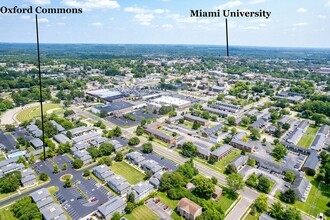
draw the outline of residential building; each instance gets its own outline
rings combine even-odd
[[[118,175],[113,175],[110,177],[109,178],[107,183],[109,187],[117,193],[122,196],[126,195],[127,193],[131,188],[131,186],[122,176]]]
[[[103,164],[93,168],[93,172],[95,176],[99,178],[101,180],[107,182],[111,176],[115,175],[114,174],[110,169],[108,166]]]
[[[32,199],[37,205],[39,209],[43,207],[44,205],[45,207],[45,202],[41,202],[41,201],[45,201],[48,198],[52,198],[49,192],[46,188],[42,188],[36,191],[31,193],[30,195]]]
[[[144,160],[146,161],[142,162],[141,167],[145,170],[150,170],[153,174],[157,173],[157,172],[162,170],[162,168],[156,161],[152,160]]]
[[[231,115],[232,113],[228,111],[225,111],[214,108],[208,107],[202,107],[202,110],[207,111],[211,113],[216,114],[220,116],[227,117]]]
[[[237,170],[239,170],[246,164],[248,160],[248,156],[246,155],[240,155],[234,159],[229,163],[235,166]]]
[[[86,150],[80,150],[82,151],[78,151],[74,152],[74,157],[79,159],[83,161],[83,165],[86,165],[92,162],[93,160],[92,158]]]
[[[135,196],[135,202],[137,202],[143,199],[149,195],[150,193],[154,191],[154,186],[147,181],[143,181],[145,182],[140,182],[136,184],[132,187],[132,191],[131,191]]]
[[[171,136],[156,129],[148,128],[146,128],[145,131],[146,134],[154,135],[155,137],[156,138],[166,143],[170,144],[174,144],[175,142],[175,138]]]
[[[249,142],[245,142],[241,140],[236,139],[232,139],[232,140],[230,144],[234,147],[238,148],[242,150],[244,150],[248,152],[253,152],[255,147],[253,144]]]
[[[158,189],[160,184],[160,180],[155,177],[153,177],[149,179],[149,183],[156,189]]]
[[[202,214],[202,207],[198,205],[192,201],[186,198],[182,198],[179,202],[177,208],[178,211],[180,215],[184,217],[185,219],[189,220],[193,220],[198,216]]]
[[[124,212],[126,205],[125,201],[120,197],[116,196],[114,197],[113,197],[107,202],[97,208],[98,212],[101,214],[104,219],[110,219],[115,212],[124,213]]]
[[[312,186],[310,182],[306,178],[302,177],[296,177],[296,178],[292,184],[290,188],[294,190],[297,196],[299,201],[304,202],[305,202],[307,198],[309,193]]]
[[[43,147],[43,142],[38,138],[33,138],[35,139],[31,139],[30,142],[32,146],[36,149],[38,149],[42,147]]]
[[[209,160],[210,156],[211,153],[209,149],[205,148],[206,147],[197,146],[198,154],[198,156],[204,159]]]
[[[202,132],[202,136],[207,137],[208,137],[215,134],[220,131],[223,127],[221,124],[217,124],[219,125],[215,125],[214,127],[209,128],[205,128]]]
[[[230,113],[235,113],[239,111],[240,109],[240,107],[232,104],[224,103],[226,102],[217,101],[217,102],[210,105],[210,107],[225,111],[232,112]]]
[[[66,135],[59,133],[61,134],[58,134],[53,137],[55,141],[56,141],[60,144],[71,143],[71,141]]]
[[[219,160],[228,155],[232,150],[232,146],[225,144],[223,145],[211,152],[211,156],[213,156],[217,158],[217,160]]]
[[[34,174],[34,173],[31,168],[27,168],[29,169],[22,170],[21,173],[22,178],[21,179],[21,183],[23,187],[31,186],[37,183],[37,180]]]
[[[61,125],[56,122],[57,121],[51,120],[50,121],[56,128],[58,132],[62,132],[65,131],[65,128]]]
[[[61,207],[61,206],[55,203],[52,203],[51,205],[41,208],[40,211],[42,213],[43,217],[44,220],[67,220],[67,218],[64,213],[64,212]]]
[[[184,114],[184,119],[188,121],[193,122],[197,121],[198,122],[202,125],[205,126],[209,124],[209,121],[205,119],[195,116],[194,116],[190,114],[186,114],[185,116]]]
[[[143,161],[145,161],[145,157],[143,157],[141,153],[136,151],[133,151],[133,152],[126,154],[126,159],[131,163],[135,165],[140,166],[142,165]]]
[[[302,170],[306,172],[311,169],[315,170],[316,172],[318,168],[320,163],[319,156],[316,152],[315,153],[314,151],[310,153],[307,158],[303,166],[302,165]]]
[[[95,129],[92,127],[88,127],[82,126],[80,127],[74,128],[69,130],[70,133],[71,131],[72,137],[80,136],[87,133],[91,132],[91,131]]]

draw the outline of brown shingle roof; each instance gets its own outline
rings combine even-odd
[[[192,201],[186,198],[182,198],[179,202],[178,204],[178,208],[184,209],[187,212],[193,215],[195,215],[199,209],[203,208]]]

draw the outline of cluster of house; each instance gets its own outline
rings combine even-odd
[[[226,156],[232,151],[233,147],[229,145],[225,144],[212,151],[209,150],[209,149],[199,146],[197,146],[198,154],[198,156],[209,161],[210,157],[214,157],[218,160],[220,160]]]
[[[157,122],[153,122],[155,123],[148,124],[144,126],[145,130],[144,132],[147,134],[155,136],[155,138],[156,138],[166,143],[173,144],[175,143],[175,138],[159,130],[162,126],[162,123]]]
[[[61,206],[54,202],[54,201],[49,192],[46,188],[43,188],[30,194],[31,197],[33,201],[37,206],[39,210],[42,214],[43,215],[43,219],[48,220],[65,220],[67,219]]]
[[[327,125],[323,125],[318,131],[318,132],[315,137],[310,147],[311,150],[319,151],[322,150],[323,146],[324,148],[325,146],[326,139],[329,133],[329,126]]]
[[[289,135],[286,140],[289,143],[293,144],[297,144],[306,130],[308,129],[309,125],[308,121],[306,120],[302,120],[298,125]]]
[[[34,174],[33,170],[29,168],[25,169],[24,165],[21,163],[16,163],[18,159],[16,156],[15,158],[11,158],[1,161],[0,162],[0,179],[4,175],[11,172],[16,171],[20,171],[21,175],[21,184],[24,188],[25,187],[31,186],[37,183],[37,179],[35,175]]]

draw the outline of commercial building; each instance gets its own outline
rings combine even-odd
[[[159,104],[163,106],[174,106],[176,108],[182,109],[190,106],[191,104],[191,102],[186,100],[170,96],[163,96],[156,98],[152,100],[151,101],[155,103]]]
[[[98,212],[101,214],[104,219],[110,219],[115,212],[124,213],[124,212],[126,205],[125,201],[120,197],[116,196],[114,197],[113,197],[107,202],[97,208]]]
[[[116,102],[121,101],[126,99],[126,96],[121,93],[121,92],[108,89],[97,89],[99,90],[87,91],[86,94],[91,96],[94,97],[100,98],[108,102]]]
[[[100,111],[104,111],[107,112],[107,115],[112,116],[110,115],[120,116],[127,113],[131,112],[135,110],[134,105],[128,102],[124,101],[117,101],[119,102],[110,103],[102,106],[92,107],[91,110],[92,112],[98,114],[102,112]]]
[[[202,207],[198,205],[192,201],[186,198],[182,198],[179,202],[177,208],[177,210],[181,216],[188,220],[193,220],[198,216],[202,214]]]

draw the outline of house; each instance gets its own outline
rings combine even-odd
[[[57,121],[51,120],[50,121],[56,128],[58,132],[62,132],[65,131],[65,128],[61,125],[56,122]]]
[[[119,151],[123,150],[123,146],[124,147],[118,140],[112,140],[108,142],[113,145],[116,152]]]
[[[311,150],[320,151],[325,145],[326,139],[328,135],[329,131],[329,126],[327,125],[323,125],[319,130],[314,139],[310,147]]]
[[[222,188],[216,185],[215,184],[215,189],[211,196],[211,198],[216,200],[219,199],[222,194],[223,190]]]
[[[155,177],[153,177],[149,179],[149,183],[156,189],[158,189],[160,184],[160,180]]]
[[[145,171],[150,170],[153,174],[157,173],[157,172],[162,170],[162,168],[156,161],[152,160],[146,160],[142,162],[141,166]]]
[[[42,131],[34,124],[31,124],[26,127],[29,132],[35,137],[40,137],[42,135]]]
[[[42,213],[43,217],[44,220],[66,220],[67,218],[64,213],[64,212],[61,207],[61,206],[55,203],[52,203],[51,205],[41,208],[40,211]]]
[[[73,138],[72,139],[73,142],[76,143],[86,142],[90,142],[99,138],[102,136],[102,133],[92,132],[94,133],[90,133],[84,134],[80,136]]]
[[[133,152],[126,154],[126,159],[131,163],[138,166],[141,166],[143,161],[145,161],[145,157],[143,157],[141,153],[136,151],[133,151]]]
[[[295,192],[297,196],[299,201],[304,202],[305,202],[307,198],[309,193],[312,186],[310,182],[306,178],[302,177],[296,177],[296,178],[292,184],[291,187]]]
[[[101,214],[104,219],[110,219],[115,212],[124,213],[124,212],[126,205],[125,201],[120,197],[116,196],[114,197],[113,197],[107,202],[97,208],[98,212]]]
[[[302,165],[302,169],[305,173],[306,172],[311,169],[315,170],[315,172],[318,168],[320,163],[319,156],[316,152],[315,153],[314,151],[310,153],[307,158],[303,166]]]
[[[89,132],[93,130],[94,128],[92,127],[88,127],[82,126],[80,127],[74,128],[69,130],[70,133],[71,131],[72,137],[80,136]]]
[[[22,170],[21,173],[22,178],[21,179],[21,183],[23,187],[31,186],[37,183],[37,180],[34,174],[34,173],[31,168],[27,168],[29,169]]]
[[[209,149],[199,146],[197,146],[198,154],[198,156],[204,159],[209,160],[210,156],[211,153]]]
[[[98,166],[93,168],[93,172],[95,176],[99,178],[101,180],[107,182],[111,176],[115,175],[114,174],[110,169],[108,166],[104,165],[100,165]]]
[[[188,121],[193,122],[197,121],[198,122],[202,125],[205,126],[209,124],[209,121],[205,119],[195,116],[194,116],[190,114],[186,114],[185,116],[184,114],[184,119]]]
[[[58,134],[53,137],[55,141],[56,141],[60,144],[64,144],[68,142],[69,144],[71,141],[66,135],[59,133],[61,134]]]
[[[261,118],[257,120],[250,125],[249,128],[257,128],[261,130],[266,126],[266,121],[262,118]]]
[[[240,155],[237,157],[232,161],[229,163],[235,166],[237,170],[241,169],[247,162],[248,160],[248,156],[246,155]]]
[[[302,130],[297,128],[297,129],[294,130],[289,136],[286,141],[289,143],[293,144],[297,144],[301,137],[302,137],[303,133],[303,131]]]
[[[184,217],[185,219],[189,220],[193,220],[198,216],[202,214],[202,207],[198,205],[192,201],[186,198],[182,198],[179,202],[177,208],[178,211],[180,215]]]
[[[211,156],[213,156],[217,158],[217,160],[219,160],[228,155],[232,150],[232,146],[225,144],[223,145],[211,152]]]
[[[150,128],[146,128],[145,130],[145,134],[148,134],[153,135],[158,139],[166,143],[170,144],[174,144],[175,142],[175,138],[160,131],[156,129]]]
[[[286,116],[282,116],[280,120],[278,121],[278,125],[282,126],[282,125],[286,123],[291,119],[289,117],[285,115]]]
[[[74,157],[83,161],[83,165],[89,164],[89,163],[93,162],[93,159],[92,158],[86,150],[80,150],[82,151],[78,151],[74,152]]]
[[[99,146],[103,143],[108,141],[108,139],[104,137],[97,137],[93,139],[88,142],[93,146]]]
[[[0,170],[0,176],[1,176],[8,173],[18,170],[20,171],[24,169],[24,165],[22,163],[16,164],[18,163],[8,163],[8,164],[1,167]]]
[[[136,184],[132,187],[132,191],[131,191],[135,196],[135,202],[137,202],[148,196],[149,194],[155,190],[153,185],[151,184],[147,181],[143,182],[140,182]]]
[[[38,149],[43,147],[43,142],[38,138],[33,138],[35,139],[31,139],[30,142],[35,149]]]
[[[233,139],[232,140],[230,144],[234,147],[238,148],[242,150],[244,150],[248,152],[253,152],[255,147],[254,144],[253,144],[249,142],[245,142],[241,140]]]
[[[156,179],[161,180],[162,175],[166,172],[163,171],[159,171],[155,173],[153,177],[158,178]]]
[[[131,188],[131,186],[122,176],[118,175],[113,175],[110,177],[109,178],[107,183],[109,187],[120,195],[123,196],[127,194],[127,193]]]
[[[79,144],[74,144],[72,148],[70,148],[71,155],[72,154],[73,154],[78,151],[85,150],[90,147],[92,146],[88,143],[77,143]]]
[[[219,124],[215,126],[210,128],[205,128],[202,132],[202,136],[204,137],[208,137],[214,134],[215,134],[220,131],[223,127],[221,124]]]
[[[46,188],[41,188],[43,189],[39,189],[39,190],[32,193],[30,195],[32,199],[36,204],[39,209],[40,209],[54,202],[49,192]]]

